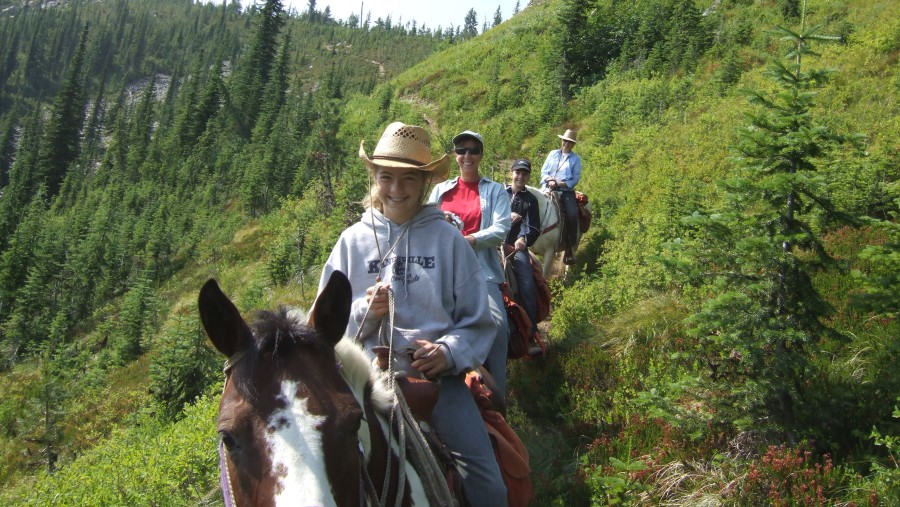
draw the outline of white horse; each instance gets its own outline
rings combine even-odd
[[[539,207],[541,234],[531,247],[532,251],[542,259],[542,268],[545,278],[550,276],[552,265],[558,253],[564,252],[563,245],[560,239],[563,225],[560,221],[561,214],[558,203],[551,203],[550,199],[538,188],[527,186],[526,189],[536,197]],[[579,227],[576,243],[573,247],[573,254],[576,249],[582,233]],[[590,211],[590,202],[587,207]]]

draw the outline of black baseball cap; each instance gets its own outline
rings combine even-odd
[[[531,162],[527,159],[518,159],[513,162],[511,169],[512,171],[519,170],[524,170],[530,172],[532,171]]]

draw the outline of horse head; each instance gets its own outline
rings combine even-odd
[[[362,409],[336,366],[335,346],[342,338],[349,318],[352,290],[346,277],[340,272],[334,274],[313,305],[308,322],[299,311],[280,308],[274,312],[261,312],[251,326],[246,323],[235,306],[212,279],[199,292],[199,310],[202,323],[213,345],[227,357],[225,386],[221,397],[218,421],[223,488],[227,505],[360,505],[360,469],[361,455],[357,435],[363,416]]]

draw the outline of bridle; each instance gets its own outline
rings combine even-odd
[[[218,445],[220,476],[220,486],[222,490],[225,507],[237,507],[235,499],[229,471],[225,456],[224,444],[221,438]],[[223,396],[228,383],[230,370],[244,357],[245,351],[242,350],[234,354],[225,361],[223,368],[223,373],[225,376],[225,381],[223,385]]]

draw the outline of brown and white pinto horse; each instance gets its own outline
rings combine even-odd
[[[389,391],[373,375],[369,358],[351,339],[342,339],[349,317],[351,297],[350,283],[342,273],[335,273],[316,301],[307,322],[301,311],[281,308],[275,312],[261,312],[251,328],[214,280],[207,281],[199,293],[199,308],[202,324],[215,347],[227,357],[225,385],[220,403],[218,426],[222,485],[226,506],[358,506],[382,503],[393,505],[399,495],[399,506],[425,505],[429,504],[417,471],[402,456],[383,425],[385,412],[392,399]]]

